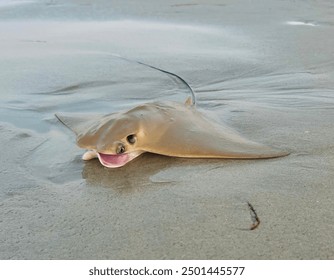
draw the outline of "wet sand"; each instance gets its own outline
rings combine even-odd
[[[251,1],[144,1],[140,4],[129,1],[74,1],[17,1],[16,6],[9,1],[0,1],[0,144],[2,148],[0,171],[0,259],[334,259],[334,145],[334,55],[333,51],[334,5],[327,1]],[[117,54],[157,66],[180,75],[196,90],[197,107],[218,122],[225,123],[249,139],[292,152],[288,157],[265,160],[220,160],[184,159],[145,154],[123,168],[112,170],[104,168],[98,161],[82,162],[81,157],[83,151],[75,146],[74,136],[54,118],[56,112],[102,113],[116,111],[154,100],[185,100],[189,93],[182,83],[152,69],[118,59],[110,54]],[[261,222],[258,228],[251,231],[252,220],[247,201],[253,205]]]

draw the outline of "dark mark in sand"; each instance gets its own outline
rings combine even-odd
[[[259,226],[260,222],[260,220],[254,208],[250,202],[247,202],[250,212],[252,221],[253,223],[251,227],[250,226],[250,230],[254,230],[255,229]]]

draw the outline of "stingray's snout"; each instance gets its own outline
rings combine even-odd
[[[110,144],[105,144],[101,143],[97,145],[97,151],[101,153],[112,154],[122,154],[126,152],[126,148],[124,144],[120,141],[115,141],[114,143]]]

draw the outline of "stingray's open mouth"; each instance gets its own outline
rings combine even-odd
[[[138,156],[143,152],[140,151],[136,151],[134,152],[119,154],[111,154],[97,153],[98,155],[99,160],[103,166],[110,168],[115,168],[123,166]]]

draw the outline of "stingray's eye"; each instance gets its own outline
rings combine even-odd
[[[125,148],[123,144],[119,144],[116,150],[117,155],[118,154],[121,154],[125,152]]]
[[[127,140],[130,144],[134,144],[136,141],[136,137],[133,133],[132,135],[127,136]]]

